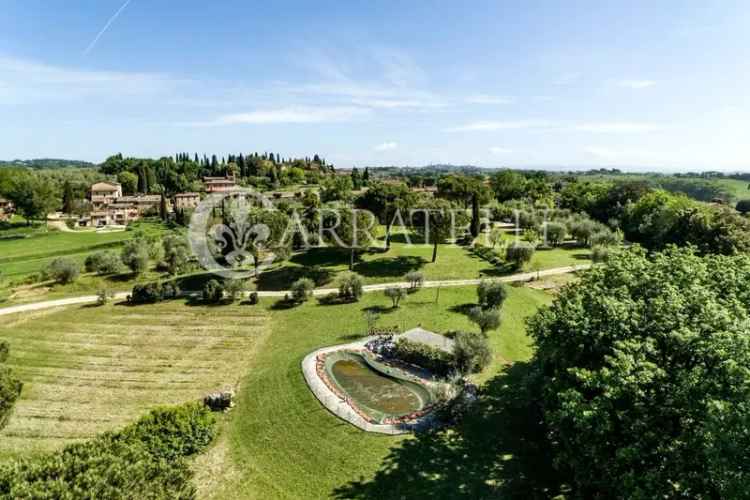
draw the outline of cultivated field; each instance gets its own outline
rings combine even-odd
[[[142,415],[154,405],[175,404],[202,397],[213,390],[234,385],[247,370],[259,345],[265,338],[267,330],[267,316],[262,309],[244,306],[227,306],[216,308],[187,306],[180,301],[149,306],[131,307],[120,305],[109,305],[101,307],[77,307],[3,319],[0,336],[12,344],[9,365],[24,383],[24,389],[8,425],[0,434],[0,457],[49,450],[70,442],[91,437],[100,432],[120,427]]]

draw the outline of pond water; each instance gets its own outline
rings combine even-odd
[[[415,384],[395,379],[380,373],[372,368],[365,361],[352,356],[336,361],[331,368],[331,373],[341,388],[348,393],[353,400],[360,405],[385,414],[400,416],[422,409],[425,405],[424,399],[427,395],[419,395],[425,390]]]

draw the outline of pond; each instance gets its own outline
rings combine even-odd
[[[330,373],[339,387],[350,396],[353,401],[364,409],[374,410],[373,414],[380,414],[390,416],[402,416],[420,410],[429,404],[431,398],[429,392],[419,385],[409,381],[403,380],[381,373],[369,365],[361,356],[352,353],[348,353],[330,365]]]

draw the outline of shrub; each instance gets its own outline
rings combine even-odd
[[[315,284],[311,279],[305,278],[301,278],[293,283],[290,288],[291,292],[291,300],[296,303],[300,303],[305,302],[311,297]]]
[[[469,319],[473,322],[478,325],[483,334],[491,330],[497,329],[500,325],[501,322],[500,313],[497,309],[492,308],[488,309],[484,309],[481,307],[474,307],[469,312]]]
[[[546,224],[545,228],[546,232],[546,240],[547,244],[554,246],[558,246],[563,243],[567,234],[567,228],[564,224],[551,222]]]
[[[477,288],[477,293],[479,304],[482,308],[501,308],[507,297],[507,290],[504,284],[497,281],[481,280]]]
[[[358,301],[361,297],[363,293],[363,281],[361,277],[354,273],[346,273],[341,279],[339,283],[339,290],[338,294],[339,298],[351,301]]]
[[[406,290],[400,287],[389,287],[384,290],[385,296],[391,299],[393,308],[398,308],[401,300],[403,298],[407,295]]]
[[[192,473],[189,464],[185,459],[205,449],[214,437],[215,420],[208,409],[195,402],[181,407],[157,409],[135,423],[116,433],[106,433],[87,442],[70,445],[57,452],[9,461],[0,465],[0,498],[72,498],[76,497],[117,499],[136,498],[166,499],[171,498],[194,498],[196,489],[191,482]]]
[[[254,305],[258,304],[259,298],[258,293],[256,292],[251,292],[248,297],[248,301],[247,301],[249,305]]]
[[[603,246],[594,246],[591,250],[591,260],[598,263],[601,262],[605,262],[609,258],[610,252],[610,248]]]
[[[404,338],[400,338],[396,342],[393,349],[393,355],[402,361],[422,367],[439,376],[446,376],[452,372],[455,368],[455,361],[452,354],[425,344],[410,341]]]
[[[104,251],[92,254],[87,257],[85,261],[85,270],[88,272],[94,272],[101,275],[114,274],[119,273],[122,268],[122,262],[116,252],[112,251]]]
[[[244,280],[238,279],[233,279],[225,281],[224,285],[224,290],[233,303],[246,288],[246,284]]]
[[[75,261],[69,258],[60,257],[55,259],[50,263],[45,272],[46,276],[61,284],[65,284],[73,282],[77,279],[80,273],[80,265]]]
[[[4,363],[7,359],[9,355],[9,345],[7,341],[0,341],[0,363]]]
[[[149,258],[149,246],[142,238],[137,238],[127,242],[124,247],[121,253],[121,260],[133,273],[138,274],[145,272],[148,268]]]
[[[506,250],[506,260],[513,263],[517,269],[523,268],[523,265],[531,260],[534,254],[535,250],[534,246],[528,243],[516,242],[516,243],[509,245]]]
[[[223,299],[224,293],[224,289],[222,285],[216,279],[210,279],[204,286],[202,292],[202,297],[203,301],[207,303],[214,304],[220,303]]]
[[[151,283],[139,284],[135,284],[132,290],[130,302],[135,304],[154,303],[162,300],[163,296],[163,292],[161,284],[157,282],[149,282]]]
[[[424,283],[424,277],[422,273],[418,271],[411,271],[405,275],[405,281],[409,282],[411,290],[415,290],[422,287]]]
[[[455,360],[456,369],[464,374],[479,373],[491,363],[492,359],[492,353],[488,338],[484,335],[467,332],[458,332],[455,337],[454,351],[453,352]]]
[[[744,199],[739,201],[738,201],[736,205],[736,210],[742,214],[744,215],[748,213],[750,213],[750,199]]]
[[[108,303],[112,298],[114,294],[105,288],[102,288],[97,291],[97,305],[102,306]]]
[[[619,239],[616,233],[614,233],[608,229],[602,228],[590,236],[589,241],[589,246],[608,246],[615,245],[619,243]]]

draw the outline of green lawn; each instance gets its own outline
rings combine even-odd
[[[48,231],[42,228],[36,228],[32,230],[22,232],[20,238],[10,239],[7,230],[15,234],[22,229],[15,228],[1,231],[0,236],[7,239],[0,239],[0,272],[3,276],[11,278],[18,278],[38,272],[44,268],[53,259],[60,256],[70,256],[79,260],[84,260],[86,255],[95,251],[119,245],[123,242],[133,237],[134,231],[106,232],[100,233],[87,231],[77,232]],[[157,234],[165,230],[161,224],[143,222],[135,226],[149,234]]]
[[[272,334],[258,354],[252,368],[242,382],[238,405],[214,454],[223,456],[224,463],[220,477],[213,476],[213,484],[222,488],[211,492],[217,498],[327,498],[331,496],[373,498],[425,498],[431,492],[415,475],[411,482],[384,480],[380,478],[391,457],[404,452],[411,456],[415,445],[420,449],[401,466],[408,468],[431,467],[433,444],[423,450],[418,437],[390,437],[363,432],[331,415],[319,403],[307,388],[299,366],[304,356],[316,348],[352,341],[366,328],[362,310],[369,308],[384,309],[379,325],[420,326],[440,332],[455,329],[475,329],[462,312],[476,300],[474,287],[441,289],[436,303],[437,290],[423,290],[408,297],[400,309],[391,311],[388,300],[381,294],[367,294],[359,304],[326,306],[310,303],[293,309],[275,310],[272,304],[264,303],[271,315]],[[510,294],[503,310],[503,324],[500,330],[489,334],[497,357],[492,367],[478,377],[478,381],[497,386],[503,360],[525,360],[531,355],[531,344],[524,331],[524,319],[551,299],[547,294],[526,288],[510,288]],[[475,457],[452,456],[438,467],[451,476],[464,468],[481,465]],[[485,450],[495,449],[490,444],[505,424],[491,425],[474,421],[468,424],[475,430],[484,429]],[[455,497],[460,490],[459,484],[444,483],[432,494],[439,498]],[[473,484],[465,490],[468,498],[488,487],[476,478],[468,478]],[[433,435],[438,439],[455,439],[441,433]],[[497,461],[502,454],[491,459]]]
[[[421,244],[415,239],[412,244],[405,243],[403,236],[395,235],[390,250],[385,251],[383,241],[379,240],[371,251],[362,254],[355,264],[354,271],[363,276],[366,285],[402,280],[406,273],[413,270],[421,271],[427,280],[466,279],[497,276],[516,271],[493,265],[472,253],[468,247],[451,244],[439,245],[436,263],[431,262],[433,246]],[[264,271],[257,281],[258,290],[284,290],[301,277],[313,277],[312,268],[318,265],[320,269],[318,286],[333,285],[337,275],[348,270],[349,260],[348,252],[333,248],[315,248],[293,255],[288,261]],[[537,251],[531,262],[524,266],[524,270],[547,269],[589,263],[589,253],[587,249],[571,247]]]

